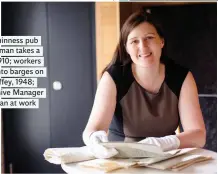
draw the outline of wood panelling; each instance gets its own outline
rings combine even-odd
[[[97,79],[99,80],[101,76],[101,72],[110,61],[114,52],[116,46],[118,42],[119,36],[120,20],[119,13],[120,15],[119,8],[119,2],[96,2],[95,10],[96,16],[96,56]]]

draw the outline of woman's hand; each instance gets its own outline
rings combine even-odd
[[[171,135],[167,136],[158,138],[154,137],[149,137],[145,139],[138,142],[139,143],[149,144],[158,146],[159,147],[164,151],[175,150],[173,149],[178,149],[180,145],[180,141],[177,137],[176,135]]]
[[[95,132],[94,132],[90,135],[89,140],[88,146],[93,155],[97,158],[105,159],[106,158],[110,158],[118,154],[118,151],[114,148],[107,148],[100,144],[100,143],[104,142],[108,142],[108,138],[106,132],[104,131],[97,131]]]

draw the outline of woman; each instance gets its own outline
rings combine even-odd
[[[192,147],[203,147],[206,139],[206,133],[198,98],[198,94],[196,84],[192,74],[188,69],[177,64],[173,61],[167,58],[162,50],[164,47],[164,37],[162,31],[149,14],[144,11],[140,11],[131,15],[124,24],[121,31],[119,42],[111,62],[105,69],[98,86],[92,111],[87,125],[83,133],[83,139],[86,145],[98,144],[93,150],[96,157],[105,158],[113,156],[118,152],[114,149],[106,149],[99,145],[98,142],[115,141],[122,141],[129,142],[136,141],[142,143],[147,143],[156,145],[160,147],[165,151],[181,148]],[[175,132],[179,124],[180,120],[185,131],[176,135]]]

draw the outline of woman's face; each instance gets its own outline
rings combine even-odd
[[[128,36],[126,44],[126,50],[127,52],[130,56],[133,62],[137,65],[144,67],[148,67],[155,63],[159,63],[163,46],[164,46],[164,41],[158,34],[154,26],[147,22],[143,22],[132,30]]]

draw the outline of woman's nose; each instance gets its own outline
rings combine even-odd
[[[139,44],[139,48],[142,49],[148,47],[148,44],[146,40],[141,40]]]

